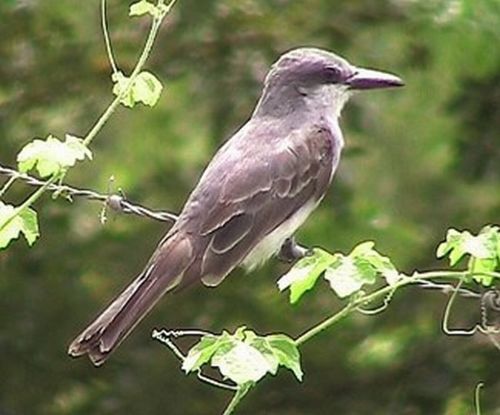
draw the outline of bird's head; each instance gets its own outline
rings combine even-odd
[[[265,80],[265,86],[260,105],[265,105],[270,112],[276,110],[288,112],[302,103],[311,103],[313,108],[321,106],[330,107],[338,115],[352,91],[403,86],[403,81],[398,77],[388,73],[357,67],[331,52],[315,48],[298,48],[285,53],[274,63]]]

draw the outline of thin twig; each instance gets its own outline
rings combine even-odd
[[[0,174],[12,178],[14,177],[28,185],[36,187],[45,187],[46,190],[53,191],[71,198],[78,197],[103,202],[113,210],[121,213],[132,214],[153,219],[155,220],[174,223],[177,219],[177,215],[173,213],[165,211],[156,211],[145,207],[137,203],[134,203],[126,199],[121,195],[115,194],[111,195],[98,193],[88,189],[82,189],[66,185],[57,184],[52,181],[50,182],[41,180],[27,174],[22,174],[15,170],[0,165]]]
[[[101,0],[101,20],[103,33],[105,42],[106,50],[108,57],[113,73],[118,73],[118,68],[115,61],[113,54],[111,42],[109,33],[107,25],[106,6],[106,0]]]

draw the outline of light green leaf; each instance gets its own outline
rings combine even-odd
[[[452,228],[447,231],[446,240],[439,245],[436,252],[436,256],[440,258],[448,254],[450,261],[450,265],[453,266],[466,254],[462,246],[463,238],[471,236],[469,232],[466,231],[462,233]]]
[[[182,369],[187,373],[198,369],[205,363],[209,362],[213,355],[223,344],[225,342],[231,341],[227,333],[224,333],[220,336],[205,336],[194,346],[190,349],[182,365]]]
[[[477,236],[472,235],[469,231],[460,232],[454,229],[450,229],[447,233],[446,240],[439,245],[436,253],[438,258],[448,255],[451,267],[456,265],[460,259],[467,254],[476,259],[485,260],[496,258],[498,255],[498,241],[500,237],[499,227],[487,226],[481,230]]]
[[[294,265],[287,274],[283,275],[278,281],[278,286],[281,292],[282,291],[290,287],[290,303],[296,303],[306,291],[310,290],[314,285],[319,277],[331,263],[336,262],[336,257],[325,251],[314,247],[312,255],[305,256]]]
[[[89,149],[83,143],[82,139],[67,134],[65,142],[63,142],[53,136],[49,135],[46,140],[36,139],[24,146],[17,156],[18,168],[23,173],[28,172],[35,167],[41,177],[45,177],[60,173],[63,170],[74,165],[78,160],[91,159],[92,155]]]
[[[122,72],[119,71],[112,74],[112,80],[114,83],[113,94],[121,97],[120,102],[125,106],[132,108],[137,103],[141,102],[146,105],[150,106],[154,106],[159,99],[163,87],[161,83],[151,72],[145,71],[138,74],[133,83],[129,87],[130,78],[125,76]]]
[[[496,256],[499,262],[500,262],[500,235],[497,236],[496,251]]]
[[[472,273],[487,273],[495,271],[498,264],[497,258],[489,258],[483,259],[475,258],[471,257],[469,264],[469,271]],[[473,278],[476,282],[488,288],[492,283],[494,278],[490,276],[486,275],[474,275]]]
[[[268,372],[274,375],[276,374],[280,363],[272,348],[269,344],[265,337],[260,337],[251,331],[247,331],[246,336],[246,343],[250,345],[260,352],[268,364]]]
[[[365,283],[360,271],[351,257],[340,257],[338,261],[328,268],[325,273],[325,279],[329,282],[331,287],[340,298],[344,298],[360,290]]]
[[[374,241],[367,241],[354,248],[350,255],[352,257],[358,258],[358,260],[365,261],[369,263],[377,273],[382,275],[386,280],[389,285],[392,285],[400,279],[401,277],[396,268],[388,257],[382,255],[374,249]],[[367,280],[374,278],[365,273],[368,278],[364,278]]]
[[[273,353],[276,357],[280,365],[284,366],[292,371],[298,380],[302,382],[303,374],[300,362],[300,353],[293,339],[283,334],[277,334],[273,335],[269,335],[264,338],[269,345]]]
[[[213,367],[218,367],[223,376],[232,380],[237,384],[240,385],[250,382],[257,382],[269,371],[273,370],[267,359],[254,347],[242,341],[234,340],[232,347],[228,350],[218,349],[212,358],[211,363]]]
[[[22,222],[21,232],[22,232],[29,246],[32,246],[36,240],[40,235],[38,223],[37,212],[30,208],[25,208],[20,212],[19,217]]]
[[[15,211],[16,207],[0,202],[0,249],[7,247],[12,240],[18,238],[21,232],[30,246],[34,243],[39,236],[39,230],[38,226],[37,215],[35,211],[27,207],[16,216],[7,224],[6,223]]]
[[[144,72],[139,73],[137,77],[133,86],[133,90],[134,98],[137,102],[141,102],[151,107],[155,105],[159,99],[163,87],[160,81],[151,73],[147,71],[142,71]]]
[[[200,369],[202,365],[210,362],[212,366],[218,368],[223,376],[230,379],[239,385],[260,380],[267,373],[276,374],[280,365],[286,367],[292,371],[298,379],[302,380],[302,371],[300,365],[300,356],[294,340],[283,334],[264,336],[259,336],[244,326],[237,329],[234,334],[223,332],[220,336],[210,335],[204,336],[196,345],[191,348],[183,362],[182,369],[187,373]]]
[[[112,91],[115,96],[120,97],[120,102],[125,106],[132,108],[135,104],[132,93],[132,86],[127,89],[130,78],[126,77],[121,71],[119,71],[112,74],[111,78],[114,83],[113,89]]]
[[[337,260],[329,266],[325,273],[325,277],[329,282],[331,287],[336,293],[341,298],[347,297],[358,291],[366,284],[375,284],[378,275],[382,275],[386,280],[389,285],[393,284],[401,278],[395,267],[389,259],[377,252],[374,248],[374,242],[368,241],[356,246],[349,255],[336,254]]]
[[[129,16],[141,16],[145,14],[149,14],[153,16],[153,17],[157,17],[159,15],[159,11],[157,7],[153,4],[145,0],[140,1],[132,4],[129,9]]]

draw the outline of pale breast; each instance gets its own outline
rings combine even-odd
[[[242,262],[242,266],[250,271],[265,261],[274,254],[278,252],[286,239],[292,236],[296,231],[304,222],[311,213],[317,206],[321,200],[310,200],[290,217],[274,230],[263,238],[249,253]]]

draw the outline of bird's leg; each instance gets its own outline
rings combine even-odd
[[[279,260],[285,262],[290,263],[300,259],[306,256],[311,254],[311,250],[296,243],[295,238],[293,237],[288,237],[283,243],[277,256]]]

